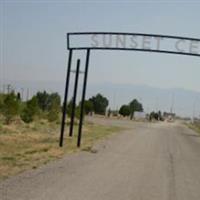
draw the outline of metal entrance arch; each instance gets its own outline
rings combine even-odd
[[[81,104],[80,111],[80,118],[78,132],[78,136],[77,145],[79,148],[81,144],[82,130],[84,111],[84,105],[87,83],[89,63],[90,54],[91,50],[116,50],[137,51],[148,52],[161,53],[183,55],[200,57],[200,39],[196,38],[185,37],[166,35],[153,34],[133,33],[107,32],[75,32],[71,33],[67,33],[67,48],[69,52],[67,73],[64,98],[62,110],[63,110],[62,117],[60,137],[59,144],[61,148],[63,145],[67,105],[69,86],[72,59],[73,55],[73,51],[78,50],[84,50],[86,53],[86,57],[84,74],[82,94]],[[73,98],[72,111],[70,126],[70,131],[69,135],[73,137],[73,127],[77,88],[79,69],[81,61],[80,59],[77,60],[76,75]]]

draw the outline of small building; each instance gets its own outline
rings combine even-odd
[[[145,120],[146,118],[146,113],[144,112],[136,112],[138,111],[134,112],[134,119],[137,120]]]

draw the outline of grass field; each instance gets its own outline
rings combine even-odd
[[[188,127],[192,129],[200,134],[200,123],[191,123],[187,125],[189,126]]]
[[[58,147],[60,124],[51,124],[46,121],[39,121],[30,124],[16,123],[8,126],[0,124],[0,179],[4,179],[8,177],[19,173],[28,169],[32,169],[36,168],[41,165],[45,164],[53,160],[58,159],[67,154],[77,151],[84,150],[89,151],[95,141],[99,139],[104,138],[110,134],[119,132],[122,129],[118,127],[112,127],[97,125],[90,123],[85,123],[83,130],[83,134],[82,145],[80,149],[77,149],[76,145],[77,137],[77,125],[75,128],[75,135],[72,139],[66,136],[64,142],[65,144],[63,148]],[[68,130],[68,126],[65,128]]]

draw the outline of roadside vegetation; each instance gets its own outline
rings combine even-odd
[[[129,117],[131,121],[132,120],[135,119],[135,114],[136,112],[143,113],[144,115],[143,111],[144,111],[142,103],[137,100],[138,99],[133,99],[130,103],[122,105],[119,110],[119,114],[124,117]],[[146,115],[142,118],[150,121],[164,121],[164,116],[163,116],[165,113],[162,114],[161,111],[155,112],[153,110],[150,114],[144,114]]]
[[[68,132],[69,126],[66,127],[66,131],[64,141],[67,144],[62,148],[58,148],[62,108],[61,103],[61,98],[58,93],[49,93],[45,91],[39,92],[26,101],[22,100],[20,93],[16,93],[15,91],[10,91],[5,94],[0,94],[0,180],[28,169],[33,169],[52,160],[60,158],[66,154],[82,150],[88,151],[92,151],[92,147],[95,141],[114,133],[120,132],[121,128],[94,124],[85,122],[83,129],[83,136],[82,144],[80,149],[77,148],[77,133],[78,129],[77,125],[79,120],[80,110],[80,102],[75,107],[75,122],[74,137],[68,137]],[[84,115],[93,115],[93,113],[109,117],[111,116],[116,116],[129,117],[132,121],[136,112],[143,112],[143,105],[136,98],[126,105],[122,105],[120,109],[115,111],[108,110],[109,100],[101,94],[99,93],[85,101],[84,110]],[[72,100],[70,100],[67,105],[67,118],[66,123],[69,124],[72,108]],[[161,113],[153,113],[150,114],[150,119],[160,119]]]
[[[46,120],[40,120],[27,124],[20,122],[16,122],[9,125],[0,125],[0,179],[4,179],[10,176],[31,168],[34,169],[41,165],[53,160],[60,158],[66,154],[82,150],[90,151],[95,141],[106,137],[121,130],[119,127],[112,127],[97,125],[90,123],[86,123],[83,129],[84,135],[81,147],[81,149],[77,149],[76,145],[77,139],[77,124],[75,127],[75,134],[73,138],[71,138],[65,135],[64,144],[65,144],[63,148],[59,148],[58,144],[59,138],[60,125],[56,123],[51,123]]]
[[[195,122],[187,124],[187,126],[195,131],[200,134],[200,121],[195,121]]]
[[[143,108],[142,103],[140,103],[137,99],[133,99],[130,103],[126,105],[122,105],[120,108],[119,113],[120,114],[125,117],[128,116],[130,116],[131,121],[134,117],[134,114],[136,111],[141,112],[143,112]]]
[[[0,179],[4,179],[12,175],[14,175],[28,169],[33,169],[38,167],[41,165],[53,160],[58,159],[67,154],[81,150],[88,151],[92,151],[92,147],[95,141],[106,137],[121,130],[119,127],[112,127],[94,124],[85,122],[83,129],[84,136],[82,142],[81,148],[77,149],[76,143],[77,143],[78,120],[80,112],[80,104],[76,105],[76,114],[74,135],[73,138],[67,136],[69,126],[66,127],[66,131],[64,141],[65,144],[63,148],[59,148],[59,139],[61,115],[62,108],[61,105],[61,99],[58,93],[48,93],[45,91],[39,92],[30,99],[26,101],[22,101],[20,94],[13,91],[7,94],[0,94]],[[93,112],[100,114],[105,114],[108,104],[108,100],[100,94],[98,94],[85,101],[85,114],[89,114]],[[69,101],[67,108],[68,113],[67,124],[69,124],[69,118],[71,114],[72,101]]]

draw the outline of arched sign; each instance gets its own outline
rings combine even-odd
[[[67,103],[69,84],[73,51],[76,50],[86,50],[86,56],[83,87],[81,104],[80,117],[77,146],[80,147],[81,142],[82,128],[83,119],[84,111],[84,105],[87,82],[90,53],[91,50],[121,50],[136,51],[149,52],[162,53],[183,55],[200,57],[200,39],[196,38],[173,36],[168,35],[148,34],[136,33],[102,32],[75,32],[71,33],[67,33],[67,49],[69,50],[68,65],[65,92],[63,106],[63,112],[61,128],[60,139],[60,146],[63,146],[64,131],[65,125]],[[71,120],[70,127],[70,136],[74,135],[73,134],[73,127],[76,97],[78,77],[80,63],[80,59],[77,60],[76,77],[74,91],[72,110]]]
[[[105,32],[86,32],[82,33],[67,33],[67,49],[78,50],[90,49],[97,50],[125,50],[144,51],[164,53],[178,54],[194,56],[200,56],[200,39],[195,38],[183,37],[164,35],[149,34],[135,33],[115,33],[109,32],[111,33]]]

